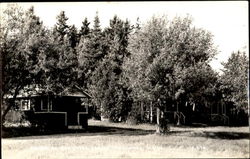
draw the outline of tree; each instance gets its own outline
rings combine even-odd
[[[92,79],[92,84],[90,90],[93,95],[94,100],[95,104],[100,106],[101,112],[104,117],[108,118],[112,121],[116,121],[123,120],[126,118],[128,112],[127,107],[128,102],[127,97],[126,87],[123,86],[123,82],[121,77],[122,71],[122,67],[121,67],[125,57],[128,55],[127,47],[128,43],[128,36],[130,32],[130,26],[127,20],[125,23],[116,16],[110,21],[110,26],[104,30],[105,40],[104,42],[107,47],[105,51],[108,53],[103,59],[93,73]]]
[[[72,25],[69,29],[68,35],[68,39],[71,47],[73,49],[75,49],[76,45],[77,46],[79,42],[79,36],[76,28],[75,25]]]
[[[142,27],[136,27],[133,33],[130,38],[128,49],[131,55],[126,58],[123,65],[124,77],[128,84],[128,89],[132,90],[131,95],[133,98],[134,103],[140,103],[142,104],[146,102],[149,103],[153,102],[156,103],[157,99],[153,99],[153,97],[150,91],[150,84],[147,79],[148,79],[148,75],[147,75],[146,71],[150,64],[152,64],[154,58],[160,51],[164,47],[163,42],[163,35],[166,23],[164,19],[158,19],[154,17],[146,24]],[[141,107],[139,104],[137,107]]]
[[[78,66],[77,71],[78,75],[77,82],[80,87],[87,88],[87,79],[85,78],[85,74],[87,69],[86,65],[89,65],[85,63],[86,58],[85,54],[86,56],[87,49],[88,51],[87,44],[89,43],[90,37],[90,30],[89,26],[90,22],[89,23],[86,17],[82,23],[82,25],[78,35],[79,39],[79,43],[77,47],[76,48],[77,55],[78,61]]]
[[[234,106],[233,111],[237,114],[239,114],[242,110],[245,114],[249,113],[248,110],[248,81],[249,61],[245,51],[238,51],[232,53],[227,62],[221,64],[224,66],[223,71],[222,69],[223,73],[220,78],[221,84],[222,84],[220,88],[224,96],[224,100],[227,102],[232,102]]]
[[[94,24],[93,28],[90,33],[85,32],[86,35],[82,36],[81,35],[81,39],[77,48],[78,64],[78,80],[79,85],[84,88],[87,89],[87,85],[91,85],[91,81],[90,79],[92,75],[93,72],[99,64],[100,60],[104,57],[106,53],[103,48],[104,48],[103,41],[104,40],[102,32],[100,27],[100,23],[99,19],[98,14],[97,14],[94,19]],[[83,30],[79,32],[83,32]],[[86,29],[85,31],[88,29],[84,28]]]
[[[64,40],[64,36],[68,33],[69,29],[69,27],[67,23],[68,17],[66,17],[65,12],[66,11],[61,11],[59,15],[57,17],[57,22],[54,29],[55,29],[55,33],[57,33],[57,35],[60,41],[63,41]]]
[[[1,41],[1,56],[3,56],[3,73],[4,77],[3,81],[4,85],[3,90],[4,94],[13,96],[9,104],[2,114],[2,124],[5,119],[5,117],[8,112],[14,105],[16,97],[20,92],[23,89],[28,86],[37,82],[39,74],[38,67],[37,68],[38,60],[38,56],[40,52],[41,45],[45,42],[45,37],[46,31],[38,17],[34,13],[34,8],[32,7],[25,12],[17,6],[13,5],[15,6],[10,6],[4,11],[4,15],[6,19],[1,29],[3,37]]]
[[[104,59],[93,73],[91,80],[96,84],[90,85],[89,89],[93,97],[92,101],[95,105],[99,106],[100,112],[102,117],[107,118],[111,120],[117,120],[116,117],[120,115],[119,106],[118,108],[116,104],[117,99],[116,94],[119,89],[118,88],[119,86],[116,81],[116,76],[114,72],[115,63],[113,62],[112,57],[109,56]]]
[[[185,111],[189,109],[194,109],[191,111],[189,111],[188,115],[192,114],[196,111],[202,112],[206,110],[209,106],[208,99],[206,92],[208,90],[215,91],[213,89],[217,83],[217,75],[211,68],[208,64],[211,59],[213,58],[216,53],[216,49],[213,45],[212,36],[209,32],[203,29],[196,28],[192,26],[192,19],[188,17],[182,19],[177,17],[171,22],[168,31],[170,35],[166,37],[167,47],[166,51],[170,53],[172,57],[174,70],[173,77],[173,97],[175,97],[173,102],[175,103],[177,111]]]
[[[131,55],[127,60],[123,68],[126,70],[128,80],[138,101],[146,100],[153,101],[155,106],[161,111],[162,117],[166,117],[164,111],[173,105],[177,106],[179,98],[184,96],[187,100],[191,100],[192,97],[198,98],[197,93],[203,90],[198,91],[196,86],[201,80],[194,81],[188,85],[187,78],[188,73],[184,73],[188,70],[194,70],[195,73],[199,68],[201,73],[203,70],[205,74],[211,70],[208,65],[209,60],[213,57],[217,50],[213,46],[211,34],[203,29],[197,29],[192,26],[192,19],[189,17],[183,18],[177,17],[170,21],[164,18],[166,17],[160,18],[153,17],[144,27],[134,35],[134,41],[138,43],[130,43]],[[157,131],[163,130],[159,127],[162,120],[158,119],[158,127]],[[192,78],[196,79],[197,71]],[[185,86],[190,86],[190,89]],[[193,91],[189,92],[191,88]]]
[[[46,46],[44,46],[43,51],[39,58],[40,59],[39,64],[42,74],[43,83],[42,84],[43,89],[47,92],[51,91],[55,93],[60,93],[66,89],[71,87],[76,84],[77,76],[77,56],[75,48],[74,48],[77,44],[77,29],[73,26],[69,28],[67,22],[68,19],[63,10],[58,17],[57,16],[58,21],[50,34],[50,38],[47,39],[48,42]]]
[[[178,103],[177,111],[181,111],[185,113],[186,117],[186,123],[191,123],[192,121],[199,122],[208,122],[208,114],[210,114],[210,109],[211,105],[220,101],[221,97],[218,87],[219,83],[218,82],[218,74],[206,63],[200,62],[195,65],[181,70],[180,69],[176,70],[175,75],[175,86],[176,90],[175,94],[175,98],[176,107]],[[178,124],[180,124],[180,118],[178,118]]]
[[[80,38],[83,37],[87,36],[88,34],[89,36],[90,30],[89,26],[90,22],[89,23],[87,18],[85,18],[83,22],[82,21],[82,25],[79,33]]]

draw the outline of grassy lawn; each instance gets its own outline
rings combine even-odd
[[[158,135],[154,134],[155,126],[147,124],[135,125],[133,126],[125,124],[116,124],[104,122],[98,122],[91,120],[89,122],[89,129],[86,131],[75,130],[73,131],[38,134],[33,135],[24,133],[19,137],[14,137],[2,138],[2,158],[5,159],[21,159],[23,158],[28,159],[73,158],[159,158],[204,157],[208,158],[221,157],[228,158],[232,157],[237,158],[249,158],[249,127],[177,127],[171,126],[171,132],[167,135]]]

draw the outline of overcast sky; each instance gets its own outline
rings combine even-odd
[[[219,62],[226,61],[232,52],[243,48],[248,51],[248,37],[249,33],[248,26],[248,1],[238,1],[197,2],[188,2],[63,2],[31,3],[19,3],[19,5],[26,9],[32,5],[34,6],[36,15],[38,15],[46,26],[51,27],[55,24],[57,15],[63,10],[66,12],[66,15],[69,19],[69,24],[74,24],[78,27],[80,27],[83,20],[86,16],[92,23],[97,10],[98,11],[102,28],[108,25],[111,18],[116,14],[122,19],[128,18],[132,24],[135,22],[137,17],[139,17],[141,22],[145,22],[154,15],[162,15],[164,14],[171,18],[175,16],[185,16],[190,13],[194,20],[193,24],[197,27],[201,27],[211,32],[214,36],[214,42],[218,47],[219,54],[215,57],[218,59],[212,61],[211,65],[214,69],[218,70],[222,68]],[[6,4],[1,4],[2,8]]]

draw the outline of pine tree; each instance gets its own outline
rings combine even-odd
[[[57,22],[55,26],[55,30],[58,34],[57,35],[60,41],[62,42],[64,40],[64,36],[68,33],[69,29],[69,27],[67,23],[68,17],[66,17],[65,12],[66,11],[61,11],[59,15],[57,17]]]
[[[100,64],[95,70],[91,79],[92,83],[90,90],[95,97],[93,99],[96,105],[100,106],[101,113],[104,117],[108,118],[113,121],[118,121],[126,118],[128,112],[126,109],[128,104],[126,95],[126,87],[123,86],[122,76],[122,70],[121,66],[123,62],[124,57],[128,54],[127,48],[128,40],[128,35],[130,32],[130,26],[127,20],[125,23],[116,16],[110,21],[110,26],[104,30],[106,48],[108,53],[104,58]]]
[[[79,34],[80,39],[82,37],[87,37],[85,36],[89,35],[90,31],[89,24],[90,26],[90,21],[89,23],[87,18],[86,17],[82,23],[82,24]]]
[[[94,25],[92,30],[91,28],[91,33],[89,33],[89,36],[86,36],[80,40],[79,44],[77,48],[78,64],[79,65],[78,70],[78,76],[79,80],[78,81],[79,85],[80,85],[86,89],[87,87],[91,82],[90,78],[91,78],[93,72],[99,64],[99,63],[105,55],[106,54],[104,49],[103,42],[103,35],[100,27],[100,23],[98,15],[96,15],[94,19]]]
[[[75,25],[72,25],[69,29],[68,33],[68,37],[69,39],[70,45],[73,49],[78,45],[79,41],[79,36],[76,28]]]
[[[48,38],[48,43],[46,47],[44,47],[44,54],[40,58],[40,67],[42,70],[43,74],[42,76],[44,80],[43,84],[44,88],[47,92],[51,91],[55,93],[60,93],[66,89],[72,87],[76,83],[77,73],[77,56],[75,48],[77,44],[77,30],[74,25],[70,27],[68,26],[67,21],[68,19],[63,10],[57,18],[57,22],[51,33],[50,38]]]
[[[92,31],[93,34],[98,36],[99,34],[99,32],[101,32],[100,24],[100,20],[98,14],[98,12],[96,12],[96,16],[94,18],[94,23]]]

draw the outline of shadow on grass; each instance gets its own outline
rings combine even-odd
[[[145,135],[152,134],[156,131],[150,130],[137,129],[131,128],[123,128],[108,126],[88,126],[88,129],[86,131],[87,133],[85,134],[90,135],[115,135],[128,136]]]
[[[246,139],[250,139],[250,133],[244,132],[234,132],[218,131],[204,131],[200,132],[193,132],[186,136],[195,137],[202,137],[214,139],[218,139],[233,140]]]
[[[66,135],[68,136],[77,134],[79,136],[87,136],[106,135],[113,135],[128,136],[145,135],[152,134],[155,132],[153,130],[131,129],[133,128],[122,128],[102,126],[89,126],[88,129],[81,129],[75,130],[69,129],[53,130],[49,129],[43,130],[35,128],[24,128],[26,127],[18,128],[3,128],[2,131],[2,138],[12,138],[16,137],[35,136],[39,136],[43,138],[43,136],[52,135],[59,135],[58,137],[61,135]]]
[[[231,140],[246,139],[250,139],[250,135],[249,133],[239,132],[226,132],[222,131],[216,132],[212,132],[204,131],[204,133],[203,131],[204,137],[216,139],[226,139]]]
[[[58,130],[59,129],[49,130],[50,129],[44,130],[36,128],[22,127],[15,127],[13,128],[9,127],[7,128],[2,128],[2,138],[13,138],[17,137],[34,136],[43,136],[61,134],[66,134],[75,133],[78,131],[74,130],[68,130],[64,129]],[[79,130],[83,132],[85,130]]]
[[[6,128],[2,129],[2,138],[6,138],[25,137],[32,136],[36,138],[48,138],[53,136],[47,136],[50,135],[57,135],[52,137],[60,137],[61,135],[68,136],[76,135],[79,136],[90,136],[105,135],[109,135],[130,136],[147,135],[154,134],[156,130],[148,130],[129,128],[123,128],[107,126],[88,126],[88,129],[84,130],[83,129],[77,130],[66,129],[56,130],[44,130],[32,128],[24,128],[26,127],[18,128]],[[187,132],[189,131],[172,131],[167,134],[170,135],[177,134]]]
[[[88,126],[88,129],[84,130],[85,129],[75,130],[68,129],[52,130],[44,130],[32,128],[23,127],[19,128],[3,128],[2,131],[2,138],[7,138],[26,137],[33,136],[33,137],[29,139],[38,139],[47,138],[53,137],[51,136],[52,134],[54,139],[55,138],[65,136],[98,136],[107,135],[128,136],[148,135],[156,133],[155,132],[155,130],[147,130],[131,128],[123,128],[108,126]],[[249,133],[239,132],[230,132],[218,131],[214,132],[208,131],[197,132],[194,130],[179,130],[177,131],[171,131],[165,136],[176,136],[197,137],[202,137],[216,139],[226,139],[230,140],[243,139],[248,139],[250,138],[250,134]]]

